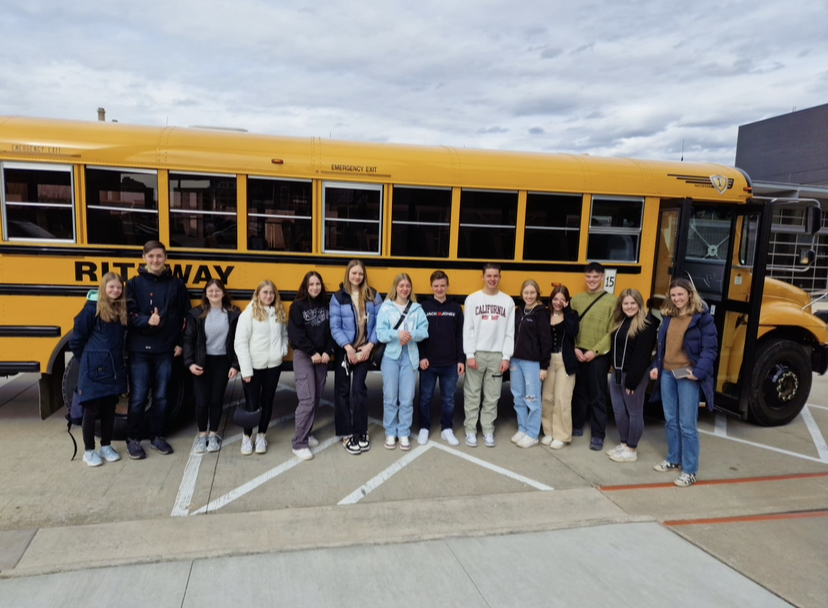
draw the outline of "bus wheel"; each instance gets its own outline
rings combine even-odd
[[[177,357],[173,369],[173,373],[168,386],[168,401],[166,426],[168,432],[183,420],[186,413],[194,411],[192,400],[192,391],[188,384],[188,378],[180,357]],[[72,396],[77,387],[80,364],[74,356],[68,363],[63,375],[62,388],[64,402],[67,408],[71,404]],[[113,440],[125,440],[127,429],[128,395],[121,395],[117,404],[113,433]],[[98,421],[96,425],[96,436],[100,436],[100,426]]]
[[[811,389],[812,381],[812,368],[808,354],[802,346],[789,340],[772,340],[760,345],[751,379],[753,391],[749,403],[749,420],[764,426],[779,426],[791,422],[800,412],[805,404]]]

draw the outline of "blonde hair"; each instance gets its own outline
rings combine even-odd
[[[684,314],[692,314],[704,312],[704,304],[693,285],[689,280],[683,278],[679,278],[673,280],[670,284],[667,296],[661,308],[662,315],[672,317]],[[672,302],[669,293],[673,288],[681,288],[687,291],[689,297],[687,306],[683,311],[678,309]]]
[[[104,323],[118,322],[122,325],[127,325],[127,308],[124,282],[121,276],[115,273],[108,272],[103,275],[98,291],[98,299],[96,307],[96,314]],[[122,288],[121,295],[115,300],[110,299],[106,292],[106,285],[113,280],[117,280],[120,284]]]
[[[540,289],[538,284],[535,280],[531,279],[526,279],[523,283],[520,290],[521,298],[525,288],[529,286],[533,286],[536,292],[536,298],[535,303],[532,308],[536,306],[541,305],[541,294]]]
[[[255,320],[264,321],[267,319],[267,312],[266,308],[261,302],[259,298],[260,291],[266,287],[271,287],[275,294],[275,298],[272,307],[275,308],[277,320],[282,323],[286,323],[287,317],[284,307],[281,300],[280,294],[274,283],[269,280],[263,280],[257,287],[253,295],[250,305],[252,311],[252,315]]]
[[[356,266],[360,266],[363,271],[363,280],[359,287],[359,299],[362,303],[373,301],[374,297],[374,290],[369,287],[366,267],[365,266],[362,261],[354,259],[350,261],[346,267],[343,286],[349,294],[351,291],[351,284],[349,278],[350,270]]]
[[[623,302],[628,297],[632,297],[638,306],[639,310],[632,318],[628,336],[631,338],[643,330],[646,324],[646,318],[645,305],[643,297],[639,291],[634,289],[626,289],[619,296],[613,313],[612,322],[612,332],[616,331],[622,324],[627,317],[623,310]]]
[[[403,281],[408,281],[411,286],[411,292],[409,298],[410,302],[417,302],[416,295],[414,292],[413,283],[410,277],[407,273],[399,273],[394,279],[391,287],[386,298],[387,301],[396,301],[398,284]]]

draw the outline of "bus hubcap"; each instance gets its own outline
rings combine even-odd
[[[786,365],[776,364],[769,372],[766,378],[766,394],[773,401],[784,404],[792,400],[796,395],[798,390],[799,384],[798,376],[789,368]]]

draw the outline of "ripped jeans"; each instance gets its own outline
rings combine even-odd
[[[518,430],[533,438],[537,438],[540,434],[542,401],[542,384],[540,378],[540,363],[536,361],[521,360],[512,358],[510,364],[510,383],[514,401],[514,408],[517,414]]]

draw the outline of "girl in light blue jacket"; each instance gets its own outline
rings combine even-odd
[[[413,415],[413,403],[415,394],[416,372],[419,365],[419,355],[417,343],[428,337],[428,321],[422,308],[416,301],[411,279],[408,274],[402,273],[396,276],[387,297],[379,311],[376,328],[378,341],[387,344],[381,367],[384,408],[383,422],[386,434],[385,448],[394,450],[398,436],[401,450],[409,450],[411,446],[409,438]]]

